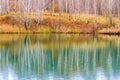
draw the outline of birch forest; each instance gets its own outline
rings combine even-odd
[[[97,16],[99,15],[104,17],[108,17],[111,25],[112,23],[112,18],[115,17],[119,18],[120,20],[120,1],[118,0],[0,0],[0,15],[3,15],[11,13],[11,12],[18,13],[23,16],[20,17],[24,18],[25,24],[27,27],[28,19],[28,14],[31,15],[35,16],[38,18],[36,19],[39,24],[42,17],[44,14],[44,12],[50,12],[51,16],[54,13],[58,13],[60,15],[67,14],[65,15],[70,16],[74,15],[76,17],[82,14],[84,14],[89,15],[89,14],[94,16],[94,22],[96,23]],[[86,18],[86,23],[88,23],[89,19],[89,17]]]

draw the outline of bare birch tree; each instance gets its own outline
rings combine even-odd
[[[86,20],[86,24],[88,24],[89,20],[89,8],[90,8],[89,4],[89,0],[85,0],[85,8],[87,16]]]
[[[113,23],[112,18],[112,9],[113,3],[112,5],[113,0],[108,0],[108,4],[109,12],[109,17],[110,25],[114,24]]]
[[[97,23],[97,4],[96,0],[94,0],[94,29],[98,26],[96,25]]]

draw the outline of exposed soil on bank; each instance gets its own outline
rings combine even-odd
[[[113,34],[119,34],[120,32],[120,28],[113,26],[114,27],[110,26],[111,27],[100,25],[101,24],[97,24],[97,26],[96,26],[92,24],[87,24],[83,22],[72,21],[66,18],[61,17],[57,18],[59,17],[55,18],[57,17],[52,17],[46,16],[48,17],[43,18],[43,20],[41,20],[40,24],[37,24],[36,19],[37,18],[33,18],[31,19],[31,23],[26,31],[26,28],[25,30],[24,24],[24,20],[22,18],[14,16],[8,15],[10,16],[5,16],[0,18],[0,33],[44,33],[49,32],[49,33],[53,32],[64,33],[98,33]]]

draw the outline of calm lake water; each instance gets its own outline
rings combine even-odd
[[[29,35],[10,35],[0,34],[0,80],[120,80],[120,36],[114,35],[115,36],[101,35],[90,35],[70,34],[49,34]]]

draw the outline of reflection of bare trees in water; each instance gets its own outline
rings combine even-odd
[[[55,47],[54,43],[52,43],[53,46],[49,48],[43,48],[46,47],[42,45],[42,41],[35,41],[35,42],[27,36],[23,42],[22,44],[25,46],[21,47],[22,45],[18,47],[18,51],[16,53],[15,48],[14,48],[12,52],[8,49],[10,48],[1,48],[0,51],[0,71],[10,67],[12,67],[12,68],[19,77],[20,78],[24,78],[32,76],[36,76],[44,78],[44,76],[49,76],[51,73],[54,77],[61,78],[70,78],[70,76],[74,76],[75,73],[77,75],[82,74],[79,76],[82,76],[84,78],[92,77],[92,79],[95,79],[95,75],[97,74],[97,71],[99,68],[104,71],[105,76],[108,78],[112,76],[115,78],[116,78],[113,74],[117,75],[120,68],[119,69],[120,63],[120,57],[119,59],[120,51],[120,46],[119,39],[116,39],[117,44],[118,42],[117,46],[114,46],[114,44],[110,42],[112,41],[106,40],[108,41],[106,42],[110,44],[104,44],[105,45],[104,49],[103,47],[98,47],[98,41],[100,41],[96,38],[93,39],[93,44],[91,44],[92,48],[90,50],[88,46],[91,41],[85,41],[83,44],[85,45],[80,45],[77,43],[73,44],[75,45],[67,46],[62,47],[60,43],[58,46],[60,47]],[[67,76],[69,77],[66,77]]]

